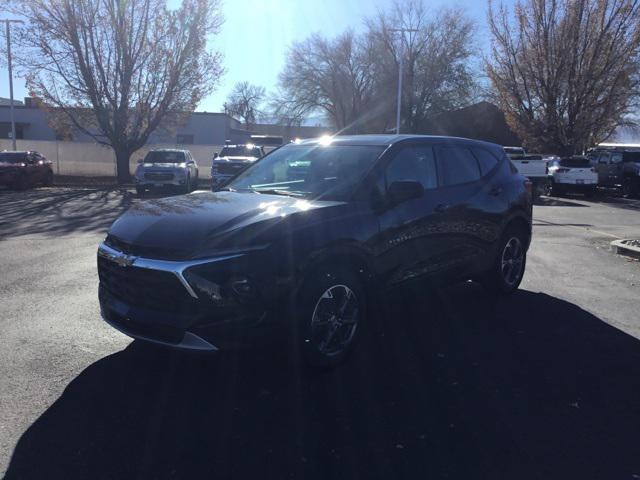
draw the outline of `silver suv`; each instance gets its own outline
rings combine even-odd
[[[223,184],[229,179],[242,171],[265,154],[263,147],[252,145],[254,144],[245,144],[243,145],[227,145],[221,150],[220,154],[214,152],[211,171],[212,191]]]
[[[139,160],[135,175],[136,190],[139,195],[143,195],[147,190],[155,188],[169,187],[178,188],[186,193],[190,192],[197,187],[198,175],[198,167],[192,155],[188,150],[170,149],[156,149],[148,152],[144,159]]]

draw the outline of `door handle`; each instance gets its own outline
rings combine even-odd
[[[442,204],[438,204],[434,209],[435,212],[438,213],[444,213],[449,207],[449,205]]]
[[[503,191],[502,187],[496,186],[497,187],[493,187],[488,193],[492,196],[496,196],[500,195]]]

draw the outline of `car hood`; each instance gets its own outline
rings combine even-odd
[[[316,211],[345,204],[332,201],[309,201],[297,198],[266,194],[226,192],[202,192],[156,200],[139,202],[132,207],[113,224],[109,232],[109,237],[115,247],[125,245],[138,254],[155,258],[178,259],[196,258],[213,255],[217,252],[262,246],[271,241],[278,230],[273,228],[294,218],[309,217]]]

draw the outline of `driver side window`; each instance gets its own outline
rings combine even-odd
[[[391,161],[386,170],[386,187],[397,181],[417,181],[421,183],[425,190],[437,188],[438,181],[434,154],[431,146],[408,146],[402,148]]]

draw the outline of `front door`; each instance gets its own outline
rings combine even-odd
[[[596,168],[598,176],[598,184],[602,186],[606,186],[610,185],[609,172],[609,160],[611,155],[610,152],[601,152],[597,160]]]
[[[445,244],[438,237],[442,234],[438,230],[434,217],[437,207],[440,202],[437,189],[438,182],[434,155],[432,146],[425,143],[403,144],[390,154],[390,160],[382,165],[376,176],[376,190],[379,194],[382,206],[378,211],[379,233],[371,242],[371,250],[375,253],[378,273],[389,287],[427,273],[434,268],[433,261],[440,257]],[[395,181],[419,181],[425,190],[423,196],[394,205],[388,203],[387,189]]]

